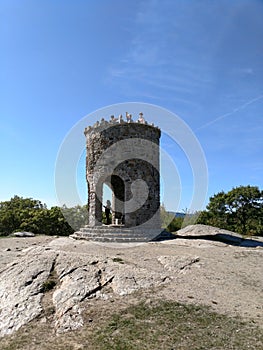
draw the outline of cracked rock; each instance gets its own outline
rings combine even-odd
[[[131,265],[119,265],[117,270],[113,263],[109,263],[105,269],[105,275],[110,276],[114,274],[114,278],[111,284],[114,293],[121,295],[125,295],[130,294],[140,289],[144,289],[158,286],[168,282],[167,276],[162,273],[151,271],[147,269]]]
[[[65,252],[55,247],[48,250],[44,247],[37,247],[24,250],[22,258],[8,265],[0,273],[0,302],[1,308],[0,335],[10,334],[18,329],[23,325],[40,315],[45,316],[46,299],[53,304],[54,312],[51,319],[57,333],[75,330],[83,326],[84,322],[82,315],[84,309],[91,298],[97,298],[106,299],[114,294],[121,296],[130,294],[138,290],[161,286],[171,281],[168,271],[176,269],[180,270],[196,262],[198,258],[189,257],[182,259],[170,257],[158,257],[164,268],[148,269],[133,263],[119,263],[110,257],[89,255],[84,253]],[[42,300],[44,293],[48,293],[47,298]]]
[[[42,311],[41,303],[41,299],[43,295],[42,290],[43,284],[48,278],[54,261],[56,257],[56,252],[47,252],[40,248],[38,248],[33,252],[10,264],[5,268],[0,271],[0,312],[1,316],[0,323],[0,336],[10,334],[39,315]]]
[[[190,268],[191,265],[200,261],[200,258],[196,256],[197,257],[189,256],[183,256],[179,257],[173,256],[162,256],[158,257],[158,260],[164,267],[166,269],[169,271],[179,272],[187,268]]]
[[[61,283],[60,287],[56,289],[53,295],[53,303],[56,309],[55,316],[55,326],[58,332],[76,329],[83,325],[83,321],[81,315],[81,311],[79,307],[80,302],[94,294],[101,287],[99,271],[92,266],[87,266],[84,268],[76,268],[70,273],[60,279]]]

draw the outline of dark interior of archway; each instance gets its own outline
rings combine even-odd
[[[111,187],[114,193],[115,197],[121,201],[124,201],[124,197],[125,189],[124,182],[120,177],[116,175],[112,175],[110,178]]]
[[[115,186],[118,193],[118,186],[122,186],[120,184],[120,180],[123,185],[120,192],[124,194],[124,186],[126,186],[125,191],[125,201],[131,200],[132,196],[131,186],[132,182],[138,179],[144,180],[147,184],[149,192],[148,197],[144,204],[139,209],[134,212],[129,214],[135,218],[136,222],[135,226],[141,225],[151,219],[154,215],[159,209],[160,205],[160,175],[158,170],[150,163],[142,159],[133,158],[133,159],[126,160],[118,165],[113,172],[122,174],[128,171],[128,173],[130,180],[124,183],[119,176],[115,176],[116,180]]]
[[[114,218],[116,219],[120,219],[124,225],[125,218],[124,217],[124,209],[125,191],[125,187],[124,182],[119,176],[112,174],[107,180],[107,182],[110,186],[113,192],[115,199],[119,200],[118,205],[114,202]]]

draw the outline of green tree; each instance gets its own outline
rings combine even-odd
[[[66,205],[63,205],[61,209],[64,216],[67,221],[71,226],[74,230],[78,230],[88,224],[88,205],[80,206],[82,205],[77,205],[73,207],[68,208]]]
[[[259,235],[263,235],[263,192],[257,186],[241,186],[233,188],[232,190],[226,193],[222,191],[211,197],[206,211],[202,212],[198,218],[197,222],[211,225],[230,230],[246,235],[251,235],[255,234]]]
[[[45,230],[46,231],[42,232],[48,235],[56,235],[67,236],[73,233],[75,231],[74,230],[67,221],[64,216],[60,207],[54,206],[48,211],[47,216],[45,222],[46,220],[47,225]]]
[[[174,213],[168,212],[166,210],[164,204],[161,204],[160,208],[161,226],[170,232],[174,232],[178,230],[182,227],[182,225],[184,218],[182,217],[176,217]]]
[[[263,201],[263,191],[260,191],[258,187],[252,186],[239,186],[241,187],[234,188],[227,193],[227,199],[226,203],[227,211],[231,220],[231,224],[234,224],[236,231],[242,233],[246,234],[250,234],[256,232],[259,225],[262,213]]]
[[[165,207],[163,203],[162,203],[160,207],[160,212],[161,224],[162,228],[167,228],[170,223],[171,223],[175,216],[174,215],[174,214],[167,212]]]
[[[196,211],[191,213],[190,211],[182,211],[185,213],[185,217],[183,219],[182,225],[181,227],[183,228],[187,226],[192,225],[196,223],[201,212],[200,211]]]
[[[49,209],[38,200],[35,200],[31,198],[26,198],[15,196],[8,201],[0,202],[0,235],[8,235],[16,231],[30,231],[36,234],[59,235],[68,235],[74,232],[73,228],[68,224],[59,207],[53,207]]]
[[[181,229],[182,227],[182,226],[184,219],[183,217],[178,217],[174,216],[172,220],[166,228],[169,232],[175,232]]]
[[[20,197],[16,195],[8,201],[0,202],[0,233],[6,235],[10,234],[16,230],[20,229],[20,228],[23,223],[26,228],[26,222],[29,224],[33,219],[34,214],[38,213],[43,210],[46,210],[46,205],[41,203],[39,200],[35,200],[31,198],[26,198]]]

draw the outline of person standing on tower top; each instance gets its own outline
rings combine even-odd
[[[143,113],[141,112],[140,111],[139,116],[138,122],[142,124],[143,124],[147,123],[145,122],[145,118],[143,117]]]
[[[131,123],[132,121],[132,115],[127,112],[126,113],[126,118],[128,123]]]

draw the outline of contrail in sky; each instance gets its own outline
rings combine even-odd
[[[196,131],[197,131],[213,124],[220,120],[225,118],[245,108],[249,105],[263,98],[263,94],[261,95],[256,97],[240,106],[235,108],[230,112],[224,114],[207,123],[196,129]]]

